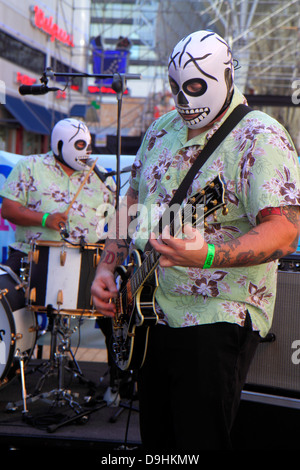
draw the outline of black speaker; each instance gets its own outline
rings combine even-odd
[[[266,339],[259,344],[257,351],[247,376],[246,385],[254,386],[285,391],[300,392],[300,255],[293,255],[288,258],[283,258],[279,263],[279,267],[277,285],[277,294],[272,327]]]

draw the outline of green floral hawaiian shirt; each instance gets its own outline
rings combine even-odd
[[[256,225],[256,217],[259,211],[265,208],[300,204],[299,166],[297,153],[289,136],[283,127],[271,117],[255,109],[243,119],[210,157],[195,177],[189,195],[195,194],[219,174],[224,178],[229,211],[226,216],[218,209],[216,222],[210,214],[205,221],[209,224],[204,233],[206,241],[213,244],[229,241],[242,235]],[[156,295],[157,309],[161,322],[174,327],[180,327],[217,322],[229,322],[243,325],[247,309],[251,316],[253,328],[265,336],[269,330],[272,322],[276,292],[277,272],[277,261],[251,267],[219,268],[210,269],[174,267],[162,269],[158,267],[159,285]],[[172,111],[154,122],[148,130],[136,157],[130,183],[133,189],[139,191],[139,203],[147,210],[142,210],[132,241],[133,248],[143,249],[150,233],[160,217],[199,151],[233,109],[246,100],[236,87],[232,102],[225,116],[208,131],[187,142],[187,128],[176,111]]]
[[[11,171],[0,192],[1,196],[18,202],[35,211],[49,213],[66,211],[78,190],[88,171],[75,171],[70,177],[66,174],[51,152],[41,155],[34,155],[22,158]],[[69,211],[68,223],[66,227],[69,234],[68,240],[72,243],[78,242],[82,235],[86,243],[96,243],[103,235],[105,206],[114,204],[114,193],[108,189],[108,185],[115,191],[115,185],[111,177],[106,180],[107,185],[103,184],[93,172],[89,177]],[[30,242],[38,240],[60,241],[61,237],[59,232],[38,226],[16,226],[15,241],[11,246],[26,253],[30,250]]]

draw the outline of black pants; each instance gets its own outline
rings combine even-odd
[[[227,323],[220,323],[182,328],[173,328],[158,325],[151,329],[145,365],[139,370],[138,387],[140,406],[140,423],[142,442],[145,450],[158,452],[167,451],[231,450],[230,432],[240,401],[240,396],[250,364],[259,341],[259,335],[251,330],[251,324],[244,327]]]

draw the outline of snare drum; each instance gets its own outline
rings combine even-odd
[[[83,247],[62,242],[37,241],[32,245],[32,249],[29,255],[30,264],[29,277],[28,302],[32,309],[39,311],[47,311],[49,306],[63,314],[70,315],[97,316],[97,313],[93,307],[91,295],[91,286],[95,275],[97,264],[99,260],[103,245],[84,245]]]
[[[19,374],[20,366],[18,357],[23,356],[24,364],[28,362],[33,352],[36,342],[37,331],[35,314],[25,307],[26,298],[22,289],[18,289],[18,284],[15,278],[4,270],[0,268],[0,388],[10,382],[13,378]]]

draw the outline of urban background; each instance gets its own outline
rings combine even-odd
[[[300,15],[299,0],[111,0],[107,1],[93,0],[22,0],[0,0],[0,96],[4,97],[0,106],[0,150],[25,155],[47,151],[49,147],[49,136],[53,124],[62,117],[75,117],[86,121],[92,132],[95,153],[116,153],[117,99],[110,80],[100,80],[93,77],[51,77],[48,86],[56,86],[60,90],[43,96],[21,96],[18,90],[21,84],[39,84],[46,67],[60,73],[101,74],[117,72],[140,75],[139,79],[126,81],[122,98],[121,130],[122,138],[122,153],[135,154],[148,125],[156,118],[173,107],[167,77],[167,58],[174,45],[184,36],[197,29],[211,29],[223,36],[231,46],[236,63],[236,80],[239,87],[246,95],[250,105],[266,111],[281,122],[289,131],[298,150],[300,150],[300,66],[299,51]]]

